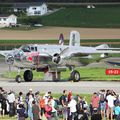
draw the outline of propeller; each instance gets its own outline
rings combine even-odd
[[[9,65],[13,65],[14,61],[14,57],[10,54],[8,54],[5,58],[5,62]]]
[[[69,49],[69,47],[64,48],[66,49],[61,50],[61,52],[59,53],[55,53],[53,56],[47,52],[45,52],[48,56],[52,58],[52,62],[56,64],[60,64],[63,58],[65,58],[65,55]]]

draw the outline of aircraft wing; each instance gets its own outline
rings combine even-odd
[[[79,47],[78,49],[76,48],[70,48],[67,50],[68,51],[63,54],[64,58],[66,57],[77,56],[77,55],[81,56],[79,55],[83,56],[93,54],[105,54],[103,53],[107,54],[105,53],[112,54],[112,53],[115,54],[120,53],[120,48],[116,48],[114,49],[110,48],[109,50],[109,48],[103,49],[97,49],[93,47]]]
[[[9,54],[13,53],[13,50],[8,50],[4,51],[0,51],[0,55],[4,56],[5,57]]]

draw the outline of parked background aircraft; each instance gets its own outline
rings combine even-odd
[[[76,82],[80,80],[80,73],[74,68],[77,66],[85,65],[85,59],[91,59],[96,60],[94,57],[95,54],[99,54],[98,58],[97,59],[102,59],[106,57],[109,53],[120,53],[120,48],[108,48],[110,47],[106,44],[101,45],[96,47],[89,47],[81,46],[80,43],[80,36],[79,32],[75,31],[72,31],[70,34],[70,38],[69,45],[48,45],[30,44],[21,46],[20,48],[9,51],[0,51],[0,54],[4,56],[5,56],[5,60],[7,64],[11,64],[18,68],[18,70],[22,69],[26,69],[25,70],[23,77],[25,81],[32,81],[33,77],[33,75],[32,71],[35,70],[39,72],[43,72],[46,73],[46,72],[54,74],[56,76],[55,79],[58,79],[59,72],[61,67],[67,68],[66,67],[70,68],[71,72],[70,79]],[[15,79],[16,79],[17,83],[21,81],[21,77],[18,71],[18,74]],[[53,73],[51,72],[52,70],[53,72]]]

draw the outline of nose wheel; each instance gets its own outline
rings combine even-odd
[[[15,79],[16,82],[20,83],[22,79],[20,75],[17,75]]]

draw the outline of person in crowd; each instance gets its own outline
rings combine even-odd
[[[71,99],[69,103],[68,102],[68,106],[70,109],[70,116],[69,120],[72,119],[70,120],[75,120],[76,116],[77,116],[76,113],[77,112],[76,107],[77,103],[73,96],[71,96]]]
[[[15,115],[15,103],[16,105],[15,100],[15,95],[13,91],[10,91],[9,95],[8,93],[8,97],[7,100],[8,98],[9,108],[9,116],[12,117]]]
[[[81,120],[89,120],[89,116],[88,109],[84,107],[83,110],[83,116]]]
[[[68,104],[71,100],[72,96],[72,91],[69,91],[68,94],[68,99],[67,97],[68,100]],[[68,113],[68,117],[69,119],[71,115],[70,114],[70,108],[69,107],[67,109]]]
[[[35,91],[35,98],[34,98],[37,105],[39,106],[40,97],[39,93],[40,94],[38,90],[36,93]]]
[[[23,103],[23,93],[21,92],[19,92],[19,94],[16,100],[17,108],[19,108],[19,104]]]
[[[27,109],[28,112],[28,107],[29,97],[31,94],[34,99],[34,94],[32,88],[30,88],[28,93],[27,93],[25,98]]]
[[[26,116],[28,116],[30,120],[42,119],[43,120],[45,116],[48,120],[50,120],[53,118],[56,120],[60,119],[59,118],[59,114],[63,116],[63,120],[72,120],[70,119],[79,120],[88,120],[89,110],[88,111],[88,106],[86,100],[78,95],[77,94],[73,100],[73,97],[72,92],[71,90],[67,96],[67,90],[65,90],[64,89],[63,94],[58,100],[52,98],[54,97],[51,95],[51,91],[47,92],[44,96],[44,99],[41,95],[40,97],[38,92],[35,93],[35,97],[32,91],[32,89],[29,89],[29,91],[27,95],[26,94],[28,100],[27,105],[28,103],[28,110],[26,105],[25,107],[22,105],[24,104],[23,99],[23,93],[21,92],[15,94],[12,90],[8,95],[7,92],[0,87],[0,115],[1,113],[3,117],[5,113],[6,114],[7,114],[6,109],[8,112],[10,117],[14,116],[16,111],[18,116],[18,120],[24,120]],[[104,120],[107,115],[107,119],[108,119],[112,120],[115,115],[115,120],[120,120],[120,101],[119,97],[113,90],[109,90],[105,91],[106,90],[100,90],[100,92],[96,93],[96,92],[92,95],[91,102],[91,107],[93,110],[91,116],[91,120],[99,120],[103,119]],[[27,114],[24,114],[25,108],[26,106],[27,112]],[[16,102],[18,103],[18,107],[14,106]],[[17,99],[14,98],[16,97]],[[17,101],[15,102],[16,99]],[[46,104],[45,102],[46,99]]]
[[[108,120],[110,115],[110,119],[113,120],[113,114],[114,102],[116,99],[116,97],[112,91],[109,91],[108,96],[106,98],[108,102],[108,107],[107,114],[107,118]]]
[[[81,120],[83,117],[84,110],[83,109],[83,104],[82,97],[80,96],[78,96],[78,101],[76,106],[77,112],[77,116],[78,120]]]
[[[115,102],[114,100],[114,105],[118,105],[120,102],[119,95],[117,93],[116,98]]]
[[[41,97],[40,95],[39,106],[41,112],[41,116],[42,118],[45,112],[45,98],[44,100],[42,95]]]
[[[116,104],[115,105],[114,111],[115,119],[116,120],[120,120],[120,103]]]
[[[67,94],[67,90],[63,90],[63,94],[60,98],[60,102],[63,108],[63,112],[62,110],[63,114],[63,120],[67,120],[68,116],[68,106],[67,108],[68,103]]]
[[[45,105],[49,104],[48,103],[49,97],[50,97],[47,91],[43,97],[44,101],[45,99]]]
[[[25,120],[26,116],[24,115],[26,115],[26,111],[23,103],[21,103],[23,102],[19,103],[19,105],[17,109],[18,120]]]
[[[3,97],[2,93],[3,89],[4,88],[0,87],[0,117],[2,113],[2,105]]]
[[[88,110],[88,104],[86,100],[86,96],[84,96],[82,102],[83,100],[83,108],[87,108]]]
[[[0,106],[1,110],[0,111],[1,111],[0,115],[2,113],[3,118],[4,116],[7,111],[6,106],[7,108],[6,100],[7,102],[7,93],[3,88],[0,92],[0,102],[1,108]]]
[[[57,111],[58,107],[57,103],[53,98],[52,96],[50,97],[52,109],[52,118],[54,118],[54,120],[58,120],[58,116]]]
[[[93,113],[91,117],[91,120],[102,120],[101,114],[99,113],[98,108],[93,108]]]
[[[18,104],[21,104],[19,103],[23,102],[23,93],[21,92],[19,92],[18,100]]]
[[[97,108],[99,111],[99,101],[100,101],[99,97],[96,92],[94,92],[92,97],[91,100],[92,109]]]
[[[28,115],[30,118],[30,120],[35,120],[33,118],[32,107],[32,103],[34,100],[33,96],[31,95],[29,95],[28,108]]]
[[[45,105],[45,116],[47,120],[52,120],[52,107],[51,100],[49,98],[47,105]]]
[[[35,101],[32,101],[32,110],[33,116],[33,120],[41,120],[41,117],[39,108],[38,103],[37,105]]]
[[[102,91],[101,89],[99,93],[100,103],[100,108],[102,119],[106,118],[105,117],[106,104],[105,92],[104,88]]]
[[[72,91],[69,91],[68,96],[68,102],[72,101],[71,100],[72,95]]]

